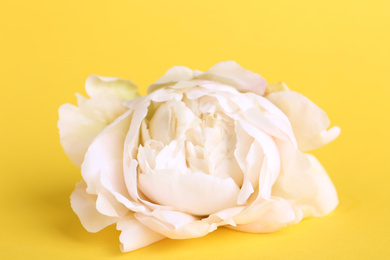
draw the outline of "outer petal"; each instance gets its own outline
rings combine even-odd
[[[274,198],[264,201],[259,204],[253,205],[236,216],[233,219],[237,226],[233,227],[229,226],[228,227],[236,230],[253,233],[267,233],[275,231],[287,226],[298,222],[302,219],[302,215],[300,211],[295,211],[293,207],[286,200]]]
[[[131,215],[121,219],[117,224],[117,229],[121,231],[120,240],[121,244],[120,248],[122,252],[127,252],[135,250],[146,246],[161,240],[165,238],[165,236],[150,229],[141,223],[135,218]]]
[[[306,154],[307,157],[310,161],[311,165],[310,172],[313,178],[313,182],[317,189],[316,195],[305,200],[299,201],[298,205],[303,211],[306,216],[323,216],[328,214],[334,210],[338,204],[338,199],[336,190],[334,186],[326,172],[318,160],[312,155]]]
[[[83,181],[81,181],[75,185],[76,187],[71,196],[71,206],[74,212],[76,213],[85,229],[90,232],[97,232],[106,227],[118,221],[119,218],[113,217],[109,217],[98,212],[96,208],[96,202],[97,196],[86,193],[87,184]]]
[[[310,170],[310,163],[309,159],[292,144],[281,140],[276,140],[281,160],[281,171],[272,188],[272,196],[283,198],[285,199],[297,201],[315,196],[316,190]]]
[[[149,86],[147,91],[149,95],[149,93],[151,93],[156,90],[165,86],[170,85],[177,82],[191,80],[194,76],[194,71],[186,67],[182,66],[174,66],[166,72],[166,74],[155,82],[155,83]]]
[[[307,98],[301,94],[293,91],[280,91],[269,94],[266,98],[272,102],[287,115],[290,121],[300,149],[302,151],[312,150],[320,147],[332,141],[339,135],[340,131],[339,127],[332,127],[329,131],[325,130],[330,126],[330,121],[324,111]]]
[[[70,104],[65,104],[60,107],[59,112],[59,117],[58,126],[60,134],[60,141],[67,155],[76,166],[80,167],[88,147],[94,138],[108,125],[118,116],[127,110],[122,104],[122,102],[139,96],[136,86],[130,81],[116,78],[104,78],[96,76],[92,76],[87,79],[86,85],[87,93],[93,98],[87,99],[78,94],[78,107]]]
[[[81,168],[82,175],[88,186],[87,193],[99,195],[96,204],[97,210],[103,214],[111,216],[120,217],[124,216],[130,209],[134,211],[140,210],[144,207],[130,201],[130,197],[125,184],[122,160],[123,160],[124,141],[128,130],[131,118],[130,111],[128,111],[121,116],[106,128],[94,139],[87,152]]]
[[[172,211],[165,213],[167,212],[162,211],[160,215],[147,215],[140,213],[136,213],[135,217],[142,223],[153,230],[166,236],[173,239],[185,239],[199,237],[203,236],[213,231],[217,228],[217,225],[211,224],[204,220],[199,220],[195,217],[185,213]]]
[[[131,100],[140,95],[135,84],[131,80],[125,79],[108,77],[104,77],[93,75],[88,77],[86,81],[86,91],[90,97],[94,98],[95,97],[104,97],[108,95],[111,95],[122,102]]]
[[[243,68],[234,61],[225,61],[217,64],[204,73],[195,78],[204,79],[221,82],[221,83],[233,86],[238,90],[242,92],[252,92],[260,95],[264,94],[266,86],[266,82],[260,75],[250,71]]]
[[[281,152],[282,164],[282,169],[281,173],[273,187],[272,192],[272,196],[283,198],[290,201],[303,211],[305,217],[312,216],[322,216],[327,214],[334,210],[338,203],[337,194],[335,189],[331,181],[323,168],[314,156],[302,153],[297,150],[291,145],[280,141],[277,142]]]

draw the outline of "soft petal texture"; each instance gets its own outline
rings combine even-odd
[[[277,197],[289,199],[295,203],[303,210],[305,217],[314,216],[322,216],[327,214],[333,210],[337,206],[338,202],[337,194],[334,186],[324,169],[315,157],[311,155],[304,154],[297,150],[287,143],[279,142],[278,146],[280,149],[282,158],[285,158],[282,163],[282,170],[280,175],[272,189],[272,195]]]
[[[126,217],[119,220],[117,224],[117,229],[121,231],[120,240],[121,244],[120,248],[122,252],[126,252],[135,250],[146,246],[161,240],[165,238],[163,235],[150,229],[144,225],[140,223],[137,219],[130,215]]]
[[[217,64],[204,73],[198,76],[197,78],[211,80],[223,83],[223,84],[230,85],[234,87],[238,90],[242,92],[251,92],[255,93],[259,95],[263,95],[266,87],[266,82],[260,75],[250,71],[243,68],[234,61],[225,61]]]
[[[309,198],[298,203],[300,207],[306,216],[323,216],[328,214],[334,210],[338,204],[338,198],[336,190],[333,184],[328,175],[318,160],[312,155],[306,153],[306,155],[309,160],[311,165],[310,169],[310,173],[313,179],[313,182],[317,189],[316,195]]]
[[[289,225],[299,222],[302,218],[301,214],[295,212],[292,206],[286,201],[282,199],[272,198],[259,204],[253,205],[249,208],[233,218],[237,226],[233,227],[229,225],[229,228],[241,231],[252,233],[266,233],[273,232]]]
[[[278,139],[276,142],[280,154],[281,162],[281,169],[278,177],[272,188],[272,196],[294,200],[299,200],[314,196],[316,192],[316,188],[313,181],[313,177],[310,172],[310,161],[303,153],[290,143]]]
[[[267,83],[260,75],[245,69],[233,61],[225,61],[217,64],[205,72],[195,71],[183,66],[176,66],[167,71],[165,75],[159,79],[153,84],[148,87],[148,93],[151,93],[156,90],[163,87],[169,86],[175,83],[188,81],[194,79],[208,80],[218,82],[235,87],[238,90],[242,92],[251,92],[259,95],[263,95],[265,91]]]
[[[90,146],[85,156],[81,169],[82,175],[88,186],[87,191],[89,193],[98,195],[98,199],[96,204],[97,208],[102,214],[119,217],[124,216],[130,209],[135,211],[143,209],[143,206],[130,201],[130,197],[125,184],[123,168],[123,146],[128,128],[131,120],[131,114],[128,112],[119,117],[101,133],[97,136]]]
[[[106,97],[107,95],[111,95],[122,102],[130,100],[140,95],[138,91],[137,87],[131,80],[118,78],[108,77],[103,77],[94,75],[87,78],[86,83],[86,91],[88,95],[92,98],[97,97]]]
[[[162,171],[151,174],[143,174],[139,175],[139,186],[144,193],[153,201],[163,205],[171,206],[180,211],[187,212],[196,215],[207,215],[226,208],[232,207],[237,205],[236,203],[239,191],[238,187],[232,179],[222,179],[202,173],[197,172],[181,175],[183,174],[168,173]]]
[[[324,111],[307,98],[301,94],[293,91],[280,91],[269,94],[266,98],[270,100],[275,105],[287,116],[290,121],[300,149],[302,151],[312,150],[320,147],[332,141],[339,135],[340,131],[339,127],[334,127],[328,131],[326,129],[330,126],[330,121]]]
[[[60,107],[59,112],[59,117],[58,126],[60,134],[60,140],[65,152],[71,160],[76,166],[80,167],[88,147],[94,138],[108,125],[112,122],[121,114],[127,110],[122,104],[123,101],[129,100],[139,96],[136,86],[131,81],[115,78],[106,78],[95,76],[90,76],[86,82],[86,90],[92,99],[87,99],[77,94],[78,102],[78,107],[70,104],[65,104]]]
[[[207,221],[201,220],[192,220],[191,218],[180,225],[174,225],[170,223],[166,219],[162,219],[156,216],[150,216],[140,213],[136,213],[135,216],[139,221],[151,229],[157,232],[162,234],[167,237],[174,239],[185,239],[199,237],[203,236],[215,230],[216,229],[216,225],[209,224]]]
[[[72,207],[87,230],[95,232],[115,222],[120,232],[121,250],[125,252],[134,250],[165,238],[180,239],[201,237],[223,226],[242,231],[256,233],[272,232],[312,216],[323,216],[334,210],[338,203],[336,191],[326,172],[315,157],[301,152],[319,147],[336,138],[339,133],[338,127],[327,130],[330,123],[325,112],[302,95],[288,90],[284,82],[268,85],[260,75],[244,69],[234,62],[228,61],[216,65],[205,72],[196,71],[180,66],[174,67],[148,88],[149,95],[139,98],[134,84],[130,81],[114,78],[91,76],[86,83],[86,90],[91,100],[78,95],[78,107],[67,104],[61,107],[59,124],[61,141],[68,155],[81,169],[83,181],[78,183],[71,197]]]
[[[99,212],[96,208],[96,202],[97,196],[86,193],[86,189],[87,185],[84,181],[80,181],[80,182],[76,184],[76,187],[71,196],[71,206],[74,212],[76,213],[85,229],[90,232],[97,232],[106,227],[118,221],[118,218],[110,217],[104,215]]]
[[[151,93],[157,89],[169,85],[173,83],[182,81],[191,80],[194,76],[194,72],[190,69],[186,67],[182,66],[175,66],[173,67],[167,71],[165,75],[159,79],[153,84],[148,87],[148,93]]]

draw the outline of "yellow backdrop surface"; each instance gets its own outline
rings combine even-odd
[[[389,197],[390,177],[390,1],[352,1],[340,0],[318,1],[256,1],[252,0],[134,1],[32,1],[0,0],[0,164],[1,170],[0,193],[0,259],[272,259],[390,259]],[[326,217],[309,219],[271,234],[249,234],[220,229],[202,238],[187,240],[164,240],[134,252],[123,254],[119,251],[119,232],[110,227],[96,234],[86,232],[70,207],[69,196],[81,175],[62,150],[56,125],[59,105],[68,102],[75,103],[75,91],[84,94],[84,80],[91,74],[131,78],[143,91],[173,65],[184,65],[194,69],[204,70],[223,60],[234,60],[244,67],[260,74],[269,82],[284,81],[292,89],[303,93],[326,111],[334,125],[341,126],[342,133],[337,140],[323,148],[313,152],[325,166],[339,193],[340,204],[336,210]]]

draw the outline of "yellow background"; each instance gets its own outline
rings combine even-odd
[[[390,259],[390,230],[389,226],[390,138],[390,1],[258,1],[254,0],[130,1],[32,1],[0,0],[0,161],[1,172],[0,189],[0,259],[236,259]],[[184,65],[194,69],[204,70],[223,60],[234,60],[244,67],[260,74],[269,82],[284,81],[293,89],[305,94],[327,112],[333,124],[341,127],[343,133],[336,141],[314,152],[323,164],[334,182],[339,193],[340,204],[336,211],[323,218],[313,218],[271,234],[248,234],[222,229],[201,238],[189,240],[165,240],[131,253],[123,254],[119,251],[119,233],[113,226],[93,235],[85,231],[70,208],[69,196],[81,174],[62,151],[56,125],[58,118],[57,110],[60,105],[67,102],[75,103],[75,91],[84,94],[84,80],[92,74],[130,78],[140,86],[143,91],[173,65]]]

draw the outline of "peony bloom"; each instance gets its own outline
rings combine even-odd
[[[115,222],[120,233],[121,251],[131,251],[165,238],[181,239],[201,237],[222,226],[241,231],[257,233],[272,232],[312,216],[323,216],[334,210],[338,203],[336,191],[326,172],[315,157],[304,152],[320,147],[336,138],[340,131],[337,126],[327,130],[330,122],[325,112],[301,94],[290,90],[283,84],[268,85],[260,75],[244,69],[234,62],[229,61],[217,64],[206,72],[194,71],[184,67],[174,67],[148,88],[148,96],[138,96],[137,87],[129,80],[92,76],[87,79],[86,88],[90,100],[78,95],[78,107],[68,104],[60,106],[58,127],[60,131],[61,143],[72,162],[81,168],[83,180],[77,184],[71,196],[71,205],[84,227],[91,232],[96,232]]]

